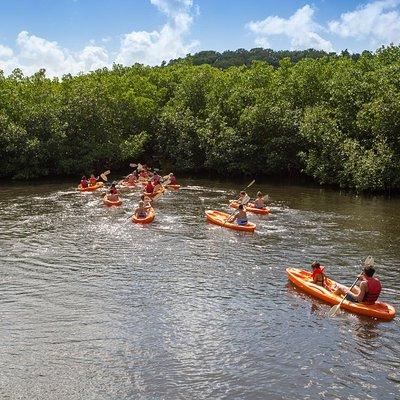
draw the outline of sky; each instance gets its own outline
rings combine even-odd
[[[90,71],[117,63],[128,66],[136,62],[153,65],[203,50],[221,51],[262,47],[278,50],[287,49],[293,50],[312,48],[336,52],[347,49],[351,52],[373,51],[385,44],[400,44],[400,0],[376,0],[368,1],[344,0],[319,0],[309,1],[287,0],[62,0],[0,0],[0,69],[7,75],[19,67],[27,76],[45,67],[48,76],[61,76],[67,73],[75,74]]]

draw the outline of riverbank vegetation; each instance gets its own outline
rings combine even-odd
[[[167,66],[149,67],[137,64],[131,67],[114,66],[111,70],[101,69],[89,74],[49,79],[42,70],[27,78],[17,69],[8,78],[0,73],[0,177],[23,179],[45,176],[79,175],[103,169],[119,169],[139,159],[152,165],[185,172],[207,172],[220,175],[308,176],[319,183],[366,191],[382,192],[400,188],[400,47],[390,46],[374,53],[364,52],[359,57],[341,56],[303,59],[295,63],[286,58],[279,61],[278,68],[263,61],[253,61],[250,66],[236,66],[222,69],[207,65],[195,65],[188,59]]]

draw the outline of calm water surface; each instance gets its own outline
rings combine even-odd
[[[157,204],[155,222],[148,226],[133,225],[127,217],[138,198],[138,191],[126,192],[123,207],[110,209],[103,206],[99,193],[76,193],[72,184],[13,185],[0,187],[0,347],[0,399],[396,399],[400,399],[400,380],[399,317],[388,324],[342,312],[333,319],[327,319],[328,306],[297,291],[288,283],[284,268],[290,266],[308,268],[311,261],[318,260],[325,265],[330,275],[343,283],[351,284],[358,272],[360,260],[370,254],[374,256],[384,288],[382,300],[392,303],[399,311],[400,231],[400,199],[352,197],[334,191],[291,186],[253,185],[251,195],[260,189],[270,195],[272,214],[267,217],[249,216],[257,225],[256,234],[246,234],[207,224],[203,218],[206,208],[228,210],[226,205],[241,185],[205,180],[185,180],[183,190],[167,193]]]

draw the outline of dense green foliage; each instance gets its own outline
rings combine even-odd
[[[301,60],[307,58],[316,59],[328,56],[332,58],[337,58],[337,53],[328,53],[322,50],[309,49],[305,50],[283,50],[275,51],[271,49],[258,48],[254,48],[250,50],[242,49],[238,49],[234,51],[225,51],[221,53],[214,51],[202,51],[194,54],[190,54],[183,58],[171,60],[167,65],[173,65],[183,61],[187,61],[194,65],[208,64],[214,67],[224,69],[234,66],[250,66],[253,61],[264,61],[273,66],[278,67],[281,60],[288,58],[292,63],[296,63]],[[354,59],[358,58],[360,54],[349,54],[347,50],[342,53]]]
[[[7,77],[0,73],[0,177],[27,178],[54,175],[77,175],[105,169],[126,168],[129,162],[142,161],[168,169],[190,172],[206,171],[224,176],[235,174],[281,176],[305,174],[320,183],[370,191],[383,191],[400,188],[400,47],[382,48],[374,54],[367,52],[356,58],[346,56],[306,59],[293,63],[288,59],[281,60],[278,69],[262,61],[255,61],[249,66],[230,67],[224,70],[207,65],[195,66],[187,61],[164,67],[148,67],[140,65],[129,67],[116,66],[111,70],[104,69],[80,76],[65,76],[61,79],[47,79],[43,70],[30,77],[24,77],[19,69]]]

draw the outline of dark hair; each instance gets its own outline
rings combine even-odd
[[[238,209],[243,210],[243,208],[244,208],[242,204],[241,203],[238,207]]]
[[[81,178],[82,180],[85,179],[86,181],[86,176],[85,175],[81,177],[83,178]]]
[[[320,267],[320,263],[315,261],[311,264],[312,269],[313,268],[319,268]]]
[[[372,267],[364,267],[364,274],[368,277],[373,277],[374,273],[375,273],[375,269]]]

